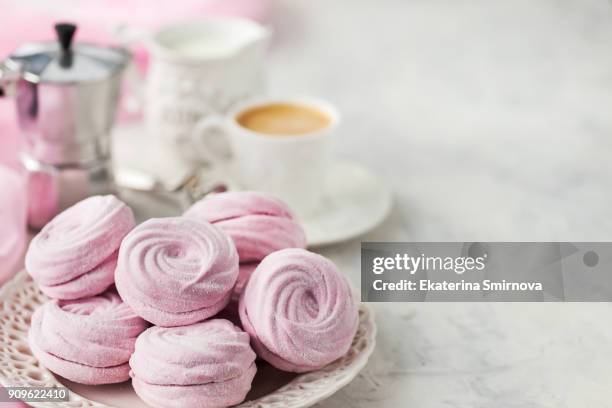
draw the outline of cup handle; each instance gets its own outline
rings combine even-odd
[[[225,118],[217,114],[210,114],[199,120],[191,134],[190,144],[193,148],[197,160],[205,162],[211,167],[222,171],[226,170],[230,163],[231,157],[231,150],[228,139],[228,133]]]

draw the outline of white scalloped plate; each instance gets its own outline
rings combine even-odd
[[[31,316],[34,310],[46,300],[44,296],[26,273],[22,271],[12,280],[4,285],[0,290],[0,386],[14,386],[51,387],[64,385],[71,389],[70,402],[29,403],[35,407],[55,408],[114,407],[138,408],[146,406],[135,394],[129,382],[119,384],[99,386],[87,386],[74,383],[55,375],[40,365],[30,352],[27,337]],[[345,356],[330,364],[321,370],[300,375],[285,373],[263,363],[258,365],[258,371],[252,390],[240,407],[275,408],[308,407],[328,397],[350,382],[366,364],[375,346],[376,327],[372,311],[363,303],[360,307],[360,326],[349,351]]]

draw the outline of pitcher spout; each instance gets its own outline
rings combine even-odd
[[[256,47],[267,48],[272,35],[272,30],[269,26],[259,25],[259,30],[255,33],[250,46]]]
[[[235,17],[212,17],[184,23],[173,24],[162,29],[151,36],[147,42],[154,55],[168,61],[196,61],[202,63],[210,62],[215,63],[237,57],[251,49],[266,49],[271,33],[270,28],[251,20]]]

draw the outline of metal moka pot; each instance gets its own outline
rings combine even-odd
[[[22,46],[0,64],[0,95],[15,95],[17,118],[23,141],[23,154],[22,161],[29,178],[29,218],[31,227],[40,227],[61,210],[90,195],[112,191],[112,173],[110,169],[111,149],[110,136],[118,104],[122,75],[130,60],[130,53],[124,49],[73,42],[76,26],[71,24],[57,24],[55,28],[57,35],[56,42],[29,43]]]

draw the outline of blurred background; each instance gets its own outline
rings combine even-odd
[[[468,239],[491,240],[602,240],[610,237],[612,222],[606,215],[612,199],[610,162],[612,118],[608,111],[612,101],[611,12],[609,1],[457,1],[362,1],[216,0],[160,1],[153,7],[147,1],[69,1],[2,0],[0,7],[0,53],[5,55],[23,42],[53,37],[51,23],[59,19],[79,21],[79,40],[106,41],[120,22],[151,29],[172,21],[200,15],[231,13],[254,18],[272,26],[275,32],[267,63],[267,89],[272,94],[304,93],[327,98],[338,105],[344,118],[337,149],[340,155],[366,164],[389,182],[397,196],[394,223],[402,222],[402,230],[415,240]],[[2,161],[12,161],[16,136],[11,101],[0,101]],[[147,64],[144,50],[135,55],[141,68]]]

